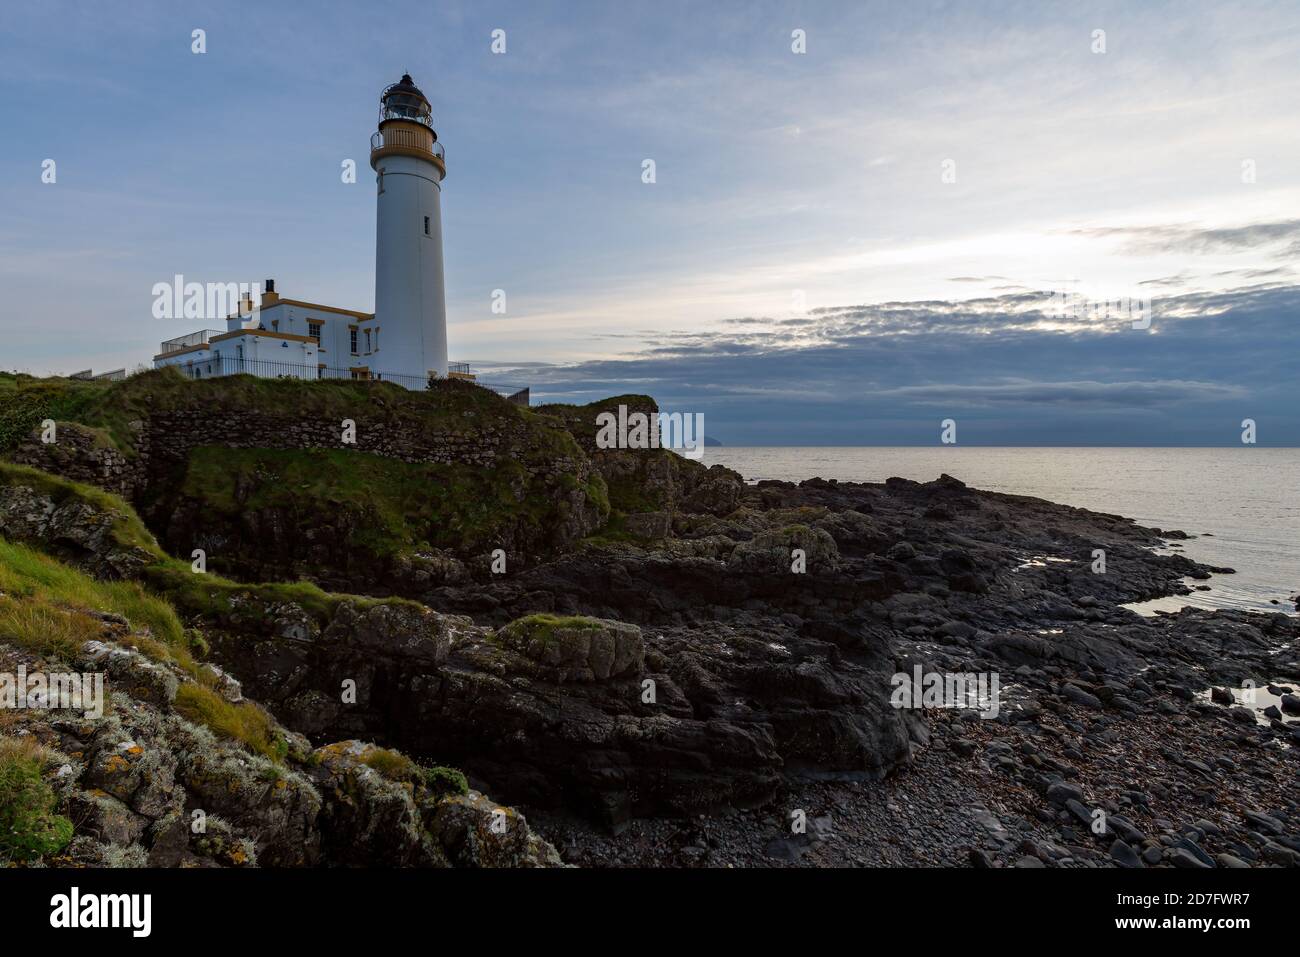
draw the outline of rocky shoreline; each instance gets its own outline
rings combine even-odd
[[[1195,609],[1143,618],[1120,604],[1189,590],[1183,581],[1227,572],[1154,550],[1184,533],[1142,528],[1126,519],[1018,497],[978,492],[948,477],[924,485],[894,479],[882,487],[825,482],[765,483],[746,489],[743,510],[826,509],[808,527],[825,530],[835,544],[837,597],[873,581],[883,593],[856,600],[852,611],[806,598],[820,587],[793,574],[723,604],[725,586],[704,586],[654,550],[576,557],[539,569],[506,587],[460,590],[444,597],[478,613],[490,598],[511,614],[511,602],[545,591],[561,609],[639,620],[652,647],[716,654],[756,639],[787,663],[768,667],[786,672],[831,661],[837,678],[868,644],[888,649],[899,672],[999,673],[1002,711],[989,721],[973,710],[928,709],[908,724],[908,755],[885,778],[786,759],[775,794],[761,807],[679,819],[635,819],[614,833],[568,815],[534,811],[532,820],[570,862],[585,866],[1180,866],[1293,865],[1300,861],[1300,809],[1289,791],[1297,768],[1300,702],[1287,682],[1300,676],[1295,617]],[[734,516],[722,522],[705,521],[670,546],[672,553],[709,549],[712,534],[743,535]],[[1252,680],[1257,687],[1255,708],[1236,703]],[[800,810],[807,820],[803,834],[791,833],[791,815]],[[1107,552],[1106,573],[1094,572],[1096,548]],[[714,602],[689,608],[693,592]],[[659,600],[635,601],[638,591]]]
[[[154,375],[106,389],[65,444],[46,446],[30,434],[16,448],[25,466],[0,462],[0,533],[98,580],[141,584],[169,607],[170,646],[158,650],[183,686],[215,667],[274,717],[309,769],[348,742],[400,752],[401,820],[423,823],[400,830],[409,861],[435,861],[437,802],[423,801],[418,768],[459,768],[474,789],[519,810],[565,862],[585,866],[1229,866],[1300,863],[1300,811],[1290,791],[1300,753],[1300,623],[1294,615],[1196,609],[1142,616],[1125,605],[1189,592],[1223,570],[1177,553],[1185,532],[1141,527],[1129,519],[1020,496],[978,491],[947,475],[927,483],[758,482],[660,450],[607,450],[595,444],[596,413],[614,406],[656,407],[646,396],[521,411],[494,398],[452,389],[428,396],[326,383],[186,383]],[[286,391],[327,415],[349,414],[363,431],[396,420],[445,446],[490,425],[511,446],[493,466],[412,464],[403,449],[251,449],[243,470],[222,467],[229,450],[209,445],[174,460],[132,446],[160,403],[199,418],[240,404],[252,388]],[[195,573],[170,511],[218,516],[200,541],[219,574]],[[137,463],[129,503],[97,488],[106,447]],[[348,863],[347,819],[320,814],[318,864]],[[513,459],[533,455],[547,482],[507,481]],[[163,735],[160,761],[186,769]],[[131,619],[142,648],[159,637]],[[544,463],[579,462],[577,479]],[[256,806],[243,816],[250,833],[261,827]],[[50,736],[55,751],[82,747]]]

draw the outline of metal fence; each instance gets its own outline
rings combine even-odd
[[[428,389],[434,380],[428,377],[406,375],[359,369],[347,369],[268,360],[219,357],[171,366],[187,377],[197,379],[243,374],[248,374],[263,378],[288,378],[306,380],[338,379],[362,382],[387,382],[418,391]],[[496,393],[516,404],[527,406],[530,400],[529,387],[510,384],[480,382],[475,380],[461,380]]]
[[[211,337],[221,334],[221,330],[202,330],[197,332],[164,341],[160,344],[160,354],[165,355],[184,350],[194,346],[207,344]]]
[[[512,403],[526,407],[530,405],[530,387],[504,384],[476,381],[471,383],[496,393]]]

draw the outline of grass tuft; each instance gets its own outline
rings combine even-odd
[[[252,751],[279,763],[288,753],[288,744],[277,731],[273,721],[265,711],[251,702],[230,703],[214,691],[199,684],[185,683],[179,688],[173,705],[176,712],[192,722],[204,725],[221,737],[241,742]]]
[[[61,851],[72,839],[73,825],[69,819],[55,813],[57,800],[52,788],[43,780],[42,772],[46,751],[30,739],[3,737],[0,741],[0,861],[26,862]]]
[[[84,613],[36,601],[17,601],[7,598],[0,598],[0,640],[8,641],[43,656],[53,657],[68,662],[74,661],[82,647],[87,641],[101,637],[104,623]]]
[[[375,770],[387,779],[398,782],[405,782],[413,780],[418,772],[418,768],[410,758],[398,752],[383,748],[375,747],[366,752],[362,758],[362,762]]]
[[[584,616],[563,616],[547,613],[535,613],[514,620],[501,628],[495,635],[510,641],[524,641],[533,640],[541,642],[549,642],[557,639],[557,632],[561,630],[570,631],[596,630],[602,628],[600,621]]]
[[[71,638],[84,631],[81,641],[99,637],[104,623],[76,610],[91,609],[119,615],[137,629],[147,629],[155,639],[174,650],[186,651],[188,643],[183,625],[172,606],[165,600],[134,581],[103,582],[32,548],[0,538],[0,601],[32,608],[30,615],[6,608],[0,624],[0,634],[7,634],[27,647],[40,650],[43,643],[52,643],[45,653],[54,653],[56,644],[62,652],[76,651],[60,641],[60,634]],[[56,621],[58,609],[64,609],[63,621]]]

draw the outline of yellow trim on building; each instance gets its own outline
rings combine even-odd
[[[208,343],[202,343],[165,353],[161,353],[154,356],[155,361],[161,359],[191,353],[208,349]]]
[[[209,338],[209,343],[221,341],[245,335],[304,342],[316,342],[314,338],[308,336],[257,329],[240,329]]]
[[[374,313],[368,313],[299,300],[279,297],[278,294],[274,294],[278,298],[273,302],[268,303],[264,301],[261,306],[261,312],[282,305],[288,305],[314,311],[321,311],[353,317],[361,321],[374,320]],[[246,319],[250,316],[238,314],[227,316],[227,320],[235,318]],[[334,318],[326,316],[321,318]]]
[[[298,300],[281,298],[276,305],[291,305],[310,310],[317,310],[331,312],[354,317],[361,321],[374,320],[374,313],[367,313]]]

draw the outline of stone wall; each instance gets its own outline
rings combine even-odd
[[[42,443],[39,428],[13,453],[12,460],[76,481],[97,486],[113,493],[130,498],[139,481],[140,463],[128,459],[96,431],[74,423],[57,423],[54,443]]]
[[[465,574],[460,562],[479,561],[494,548],[504,549],[514,567],[567,547],[601,527],[607,515],[590,484],[595,473],[591,461],[554,426],[517,416],[466,414],[431,422],[428,416],[404,415],[378,401],[355,413],[354,442],[345,443],[340,418],[211,408],[155,411],[130,424],[130,455],[113,446],[105,433],[74,423],[58,423],[56,442],[44,445],[35,430],[13,455],[14,461],[116,493],[134,505],[159,542],[172,553],[186,556],[201,547],[215,560],[214,571],[248,580],[311,580],[335,590],[371,593],[381,581],[397,591],[418,595],[448,577],[455,579]],[[184,490],[191,458],[200,447],[284,451],[342,450],[364,453],[413,466],[465,466],[478,476],[450,476],[449,482],[482,481],[483,496],[462,501],[446,498],[446,488],[429,489],[438,511],[410,528],[410,544],[429,542],[412,555],[369,538],[379,509],[395,505],[381,488],[325,509],[289,488],[281,499],[255,507],[245,504],[263,478],[230,476],[229,489],[239,507],[222,508]],[[455,537],[462,520],[472,523],[473,533]]]
[[[132,499],[145,490],[154,474],[172,471],[175,464],[183,463],[197,446],[288,450],[347,449],[416,464],[458,464],[491,469],[504,457],[520,462],[533,477],[544,478],[570,474],[582,485],[589,478],[590,464],[584,457],[537,454],[540,432],[525,422],[467,427],[465,431],[429,430],[401,421],[368,422],[363,416],[355,419],[355,443],[344,444],[342,422],[307,420],[294,416],[251,412],[188,410],[159,412],[135,424],[135,457],[130,459],[104,441],[99,433],[74,423],[58,423],[57,442],[44,444],[37,430],[14,452],[13,460],[75,480],[86,482]]]

